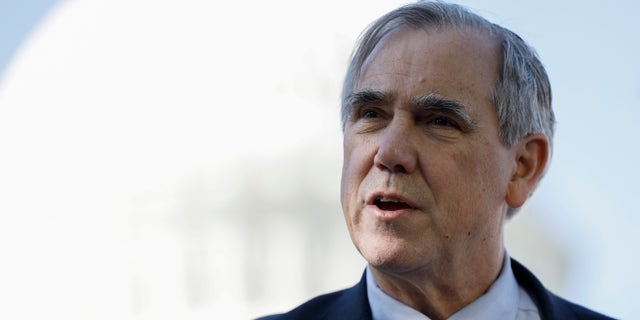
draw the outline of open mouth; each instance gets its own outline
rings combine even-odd
[[[408,209],[412,209],[413,207],[406,203],[398,200],[390,199],[382,197],[380,197],[375,200],[373,204],[379,208],[380,209],[386,211],[394,211]]]

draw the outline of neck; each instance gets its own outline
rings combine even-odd
[[[502,247],[492,254],[486,255],[451,257],[444,259],[439,259],[437,263],[420,268],[416,270],[396,272],[382,268],[370,266],[372,273],[378,285],[385,293],[418,311],[426,315],[431,319],[446,319],[484,294],[498,277],[502,268],[504,260],[504,250]]]

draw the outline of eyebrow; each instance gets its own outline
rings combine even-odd
[[[394,99],[393,95],[382,91],[374,90],[364,90],[362,91],[356,92],[349,95],[345,100],[345,105],[347,114],[351,114],[357,107],[365,105],[380,105],[391,104]]]
[[[467,108],[462,104],[456,101],[435,93],[430,93],[411,100],[411,108],[419,110],[446,114],[450,114],[462,121],[461,125],[467,132],[477,127],[477,124],[467,111]],[[346,114],[350,116],[358,107],[365,105],[388,105],[392,104],[395,98],[393,94],[387,92],[376,90],[362,90],[364,91],[355,92],[349,95],[345,100]]]

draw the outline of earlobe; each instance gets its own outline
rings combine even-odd
[[[524,138],[515,146],[516,150],[515,159],[516,164],[514,172],[509,183],[506,198],[507,204],[512,208],[518,208],[522,206],[535,189],[539,181],[544,174],[550,154],[550,149],[548,140],[543,134],[533,134]]]

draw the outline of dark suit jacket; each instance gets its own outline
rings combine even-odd
[[[372,317],[367,296],[366,281],[364,274],[359,283],[351,288],[319,296],[284,314],[268,316],[259,320],[287,320],[302,319],[306,320],[321,319],[355,319],[370,320]],[[536,305],[542,320],[553,319],[569,320],[574,319],[612,319],[597,313],[563,299],[546,290],[541,283],[532,273],[519,263],[512,259],[512,270],[519,285],[524,288]]]

